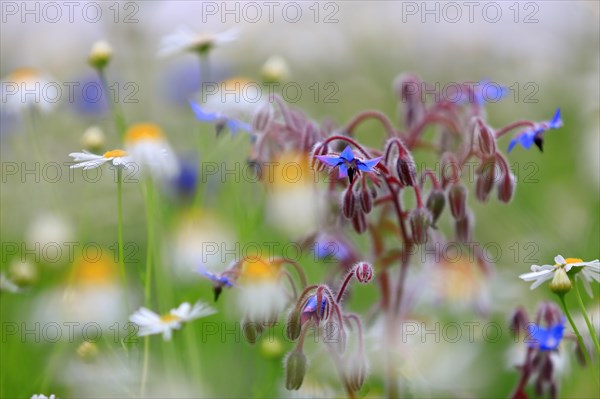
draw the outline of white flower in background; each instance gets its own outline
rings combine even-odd
[[[27,229],[26,236],[27,249],[34,249],[36,253],[35,262],[48,266],[60,266],[66,264],[69,260],[69,246],[75,241],[73,230],[71,223],[62,216],[56,213],[43,213],[35,217]]]
[[[252,322],[261,323],[274,321],[287,304],[287,298],[285,288],[280,277],[280,267],[267,260],[257,257],[243,259],[240,269],[239,284],[239,289],[237,289],[239,306],[248,321]]]
[[[84,132],[81,139],[81,144],[87,151],[91,151],[93,152],[98,151],[105,145],[106,139],[105,135],[103,131],[100,127],[96,126],[89,126]]]
[[[185,26],[180,26],[172,33],[162,38],[160,43],[159,56],[167,56],[186,51],[198,53],[205,53],[220,45],[237,40],[238,36],[238,30],[234,28],[218,33],[197,33]]]
[[[20,68],[3,77],[0,82],[0,88],[2,99],[3,111],[17,113],[25,112],[29,108],[36,108],[45,113],[51,111],[56,105],[61,97],[62,83],[55,82],[47,75],[33,68]]]
[[[83,170],[93,169],[99,167],[108,162],[110,162],[115,166],[125,166],[132,161],[131,157],[126,153],[128,152],[119,149],[115,149],[104,153],[103,155],[96,155],[84,150],[83,152],[70,153],[69,156],[73,158],[74,162],[78,162],[75,164],[70,166],[70,168],[83,168]]]
[[[59,399],[53,394],[52,393],[49,397],[42,394],[36,394],[32,395],[31,399]]]
[[[214,314],[217,310],[202,302],[199,301],[192,307],[189,303],[185,302],[175,309],[171,309],[169,313],[161,316],[143,307],[130,316],[129,320],[139,326],[138,336],[142,336],[158,334],[162,333],[165,341],[171,340],[173,330],[181,328],[182,323]]]
[[[125,135],[125,144],[126,150],[135,165],[139,166],[141,172],[148,172],[155,180],[169,180],[179,175],[179,163],[162,130],[159,126],[151,123],[140,123],[131,126],[127,131]]]
[[[19,287],[2,272],[0,272],[0,291],[3,291],[15,293],[19,291]]]
[[[36,266],[32,263],[26,259],[16,258],[12,260],[9,270],[9,274],[12,281],[19,285],[30,285],[34,283],[38,278],[38,274]]]
[[[528,282],[534,281],[530,288],[533,290],[545,282],[554,279],[557,274],[567,273],[571,272],[572,268],[579,268],[579,270],[573,269],[577,275],[581,275],[584,286],[591,298],[593,294],[590,284],[593,281],[600,282],[600,263],[598,259],[592,261],[586,262],[578,258],[565,258],[558,254],[554,259],[555,265],[532,265],[530,273],[522,274],[518,277]]]
[[[267,59],[267,60],[261,69],[261,74],[264,81],[269,82],[280,82],[288,79],[291,73],[290,72],[289,66],[285,59],[280,56],[275,55]]]

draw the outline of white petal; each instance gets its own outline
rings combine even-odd
[[[530,288],[532,290],[536,288],[546,281],[550,280],[552,278],[553,274],[551,273],[547,275],[539,278],[539,279],[534,282]]]
[[[526,281],[530,281],[538,279],[548,275],[548,276],[552,276],[553,272],[549,270],[539,270],[541,271],[532,272],[519,275],[519,279],[520,278]]]
[[[563,256],[559,255],[557,255],[554,259],[556,264],[561,265],[565,264],[566,262],[566,261]]]

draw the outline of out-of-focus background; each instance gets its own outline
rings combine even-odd
[[[219,33],[235,27],[239,38],[212,50],[210,74],[213,81],[240,75],[259,82],[263,65],[272,55],[284,59],[289,73],[274,91],[315,120],[332,119],[341,125],[362,109],[377,109],[399,122],[400,114],[392,83],[399,73],[412,72],[441,89],[455,82],[491,80],[510,88],[506,99],[485,105],[490,124],[498,128],[518,119],[548,120],[560,106],[565,127],[547,132],[543,152],[516,147],[507,157],[519,180],[514,198],[508,206],[494,199],[484,204],[471,202],[476,219],[475,238],[494,253],[496,273],[485,291],[491,306],[486,318],[435,300],[421,306],[427,322],[493,322],[505,329],[497,343],[480,337],[473,342],[443,343],[420,342],[410,346],[402,377],[411,395],[439,397],[506,397],[519,377],[513,365],[522,346],[512,342],[505,324],[510,313],[520,304],[532,314],[539,300],[553,297],[546,287],[533,291],[516,277],[532,264],[550,264],[556,254],[590,260],[599,257],[600,227],[600,100],[600,9],[596,1],[468,2],[356,1],[336,2],[211,2],[189,1],[107,2],[2,2],[0,74],[3,78],[1,140],[2,179],[0,225],[2,245],[1,271],[11,279],[25,282],[18,293],[1,292],[2,339],[0,397],[29,397],[35,393],[56,393],[58,397],[136,397],[141,345],[115,344],[113,320],[127,321],[122,292],[99,289],[110,276],[78,276],[74,264],[98,249],[107,256],[110,269],[116,245],[116,189],[113,169],[103,168],[85,174],[69,169],[69,153],[83,149],[85,131],[95,125],[103,131],[102,151],[121,147],[105,97],[96,101],[97,76],[86,60],[94,42],[105,39],[114,50],[107,72],[111,94],[122,109],[128,124],[147,121],[160,125],[177,153],[193,162],[209,162],[243,169],[251,146],[247,135],[215,137],[213,125],[197,122],[186,100],[200,89],[201,66],[197,56],[185,52],[159,57],[160,40],[183,25],[198,33]],[[215,305],[219,312],[209,320],[219,332],[208,331],[202,320],[186,325],[169,350],[153,340],[153,367],[164,360],[169,370],[152,369],[148,395],[158,397],[272,397],[291,394],[283,389],[282,358],[291,345],[278,334],[251,347],[239,336],[239,313],[233,293],[227,291]],[[213,300],[210,282],[178,271],[195,239],[231,243],[276,242],[282,245],[303,236],[271,215],[264,183],[224,176],[221,180],[199,178],[203,204],[191,210],[166,195],[160,200],[164,210],[164,267],[171,267],[175,302],[159,310],[166,311],[184,301]],[[142,266],[147,252],[142,184],[124,182],[124,232],[127,262],[133,277]],[[19,68],[33,68],[50,83],[47,92],[37,92],[43,110],[34,114],[14,103],[6,84]],[[597,390],[589,382],[592,371],[580,367],[568,343],[563,348],[559,381],[561,397],[591,397]],[[339,396],[339,385],[316,346],[302,395],[320,397]],[[67,337],[69,322],[100,324],[96,357],[87,361],[81,330]],[[97,290],[84,304],[69,297],[73,280],[91,278]],[[365,313],[375,297],[374,286],[355,291],[346,306]],[[377,124],[360,128],[359,141],[380,148],[385,136]],[[302,258],[311,280],[319,281],[332,265]],[[375,363],[368,395],[376,397],[384,393]],[[141,284],[132,282],[131,303],[141,305]],[[76,319],[60,311],[71,306],[82,306]],[[597,300],[588,302],[597,323],[600,317]],[[439,224],[442,231],[451,232],[447,215]],[[367,242],[351,232],[350,238],[364,247]],[[370,323],[370,334],[377,338],[377,323]],[[498,141],[504,153],[510,137]]]

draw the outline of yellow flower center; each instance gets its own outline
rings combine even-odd
[[[114,149],[116,150],[112,150],[105,153],[103,155],[104,158],[116,158],[123,157],[128,155],[126,151],[118,149]]]
[[[261,258],[256,257],[254,258],[244,260],[241,268],[242,276],[246,281],[253,282],[267,282],[276,280],[278,273],[278,267],[269,262],[264,260]]]
[[[141,123],[131,126],[127,131],[125,137],[125,141],[129,143],[134,143],[140,141],[159,141],[163,139],[164,135],[162,129],[158,126],[154,124],[150,123]]]
[[[566,258],[565,260],[566,264],[578,263],[583,262],[583,260],[579,258]],[[557,264],[554,266],[562,266],[558,264]]]
[[[263,172],[266,172],[265,181],[272,184],[272,188],[285,190],[295,188],[303,188],[315,181],[314,171],[310,168],[309,155],[303,152],[292,151],[282,154],[277,160],[275,164],[272,168],[265,168]]]
[[[34,81],[40,77],[39,72],[32,68],[20,68],[15,70],[9,74],[6,80],[15,82],[16,83],[22,83],[30,81]]]
[[[169,323],[177,321],[181,320],[179,319],[181,318],[177,316],[170,313],[163,315],[160,318],[161,322],[165,323]]]
[[[116,281],[118,273],[117,266],[108,256],[101,257],[100,259],[94,259],[90,249],[90,252],[87,256],[90,259],[83,258],[74,264],[74,281],[78,283],[101,284],[112,283]]]

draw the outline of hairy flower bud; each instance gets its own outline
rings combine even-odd
[[[396,78],[394,82],[394,88],[397,96],[402,105],[403,113],[403,120],[406,128],[411,128],[419,122],[423,116],[425,111],[425,106],[422,94],[422,82],[417,75],[409,74],[403,74]]]
[[[286,329],[286,335],[291,341],[295,341],[300,336],[301,330],[301,312],[299,308],[294,308],[290,313],[287,320]]]
[[[460,183],[455,183],[450,187],[448,195],[449,204],[451,213],[455,220],[459,220],[465,217],[466,211],[467,190],[465,186]]]
[[[542,302],[538,307],[537,314],[537,318],[545,321],[549,325],[555,325],[561,321],[563,317],[562,313],[558,306],[551,302]]]
[[[487,201],[489,194],[493,188],[496,180],[496,167],[495,158],[491,157],[484,161],[480,167],[477,172],[476,183],[476,196],[479,201],[483,202]]]
[[[529,323],[528,317],[525,310],[521,306],[515,310],[510,319],[510,323],[509,323],[511,331],[512,331],[514,336],[518,336],[521,331],[527,331],[527,327]]]
[[[495,136],[491,128],[478,118],[475,128],[478,132],[478,139],[479,149],[484,156],[489,157],[496,153],[496,143]]]
[[[416,166],[414,161],[412,157],[408,152],[404,154],[400,154],[396,163],[396,169],[399,179],[403,186],[414,186],[417,184],[416,171]]]
[[[357,233],[362,234],[367,231],[367,223],[365,215],[363,212],[356,212],[354,216],[352,218],[352,224],[354,228]]]
[[[272,118],[273,113],[271,105],[267,103],[260,107],[260,108],[254,115],[252,122],[252,127],[253,131],[257,132],[261,132],[265,131],[268,125]]]
[[[455,233],[457,241],[464,242],[471,242],[472,237],[473,221],[473,217],[470,211],[467,210],[463,218],[455,220]]]
[[[428,230],[432,223],[432,216],[430,211],[425,208],[417,208],[410,212],[409,220],[411,228],[413,242],[418,245],[427,243],[428,238]]]
[[[304,377],[306,373],[307,363],[307,359],[304,353],[296,350],[294,350],[288,354],[285,367],[286,371],[286,389],[291,390],[297,390],[301,387]]]
[[[362,210],[366,213],[369,213],[372,209],[372,199],[370,190],[369,190],[365,187],[360,193],[360,202]]]
[[[565,270],[561,267],[554,272],[554,276],[550,284],[550,289],[555,293],[559,295],[563,295],[570,291],[572,287],[572,283],[567,274]]]
[[[325,144],[325,145],[319,142],[314,145],[312,153],[311,166],[315,171],[323,171],[326,167],[324,163],[318,160],[317,156],[321,156],[328,155],[329,151],[329,146]]]
[[[369,282],[373,276],[373,269],[371,265],[369,263],[365,262],[360,262],[362,263],[357,264],[354,269],[355,271],[355,275],[358,281],[361,283],[365,284]]]
[[[444,192],[438,189],[433,189],[430,193],[427,199],[426,204],[427,209],[431,212],[432,216],[432,227],[434,227],[442,212],[445,206],[445,197]]]
[[[356,201],[356,197],[353,191],[352,186],[348,186],[348,187],[344,193],[342,199],[342,212],[345,217],[349,219],[353,218],[357,212]]]
[[[362,387],[366,379],[367,373],[367,362],[366,358],[362,352],[354,355],[347,363],[347,368],[348,382],[353,391],[359,391]]]
[[[501,202],[508,203],[512,200],[514,193],[516,185],[516,181],[515,177],[512,173],[508,172],[509,173],[505,173],[500,182],[497,189],[497,194],[498,198]]]
[[[245,337],[247,341],[251,344],[255,344],[258,339],[262,333],[265,328],[259,323],[247,320],[242,321],[242,329]]]
[[[89,65],[99,70],[103,69],[109,62],[112,57],[112,49],[110,45],[105,41],[99,41],[93,44],[88,60]]]
[[[453,183],[458,183],[460,179],[461,171],[459,164],[454,154],[445,151],[442,155],[440,163],[441,180],[444,187],[448,184]]]

